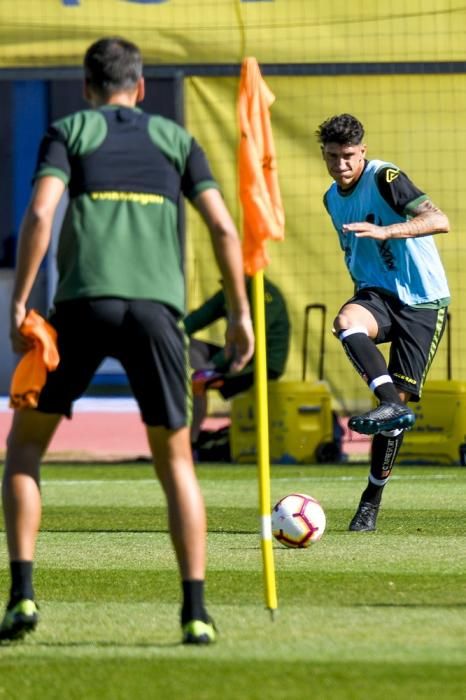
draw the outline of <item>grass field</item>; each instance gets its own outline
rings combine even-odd
[[[91,699],[108,700],[151,698],[198,700],[280,698],[409,700],[465,698],[466,675],[466,468],[399,467],[386,491],[376,533],[350,533],[346,529],[366,480],[367,467],[273,467],[272,472],[272,500],[298,489],[321,500],[327,515],[327,530],[322,540],[308,550],[289,550],[274,544],[279,609],[274,621],[265,607],[258,526],[256,467],[208,465],[198,469],[208,509],[209,535],[208,604],[220,630],[219,644],[208,648],[190,648],[179,645],[179,583],[167,532],[164,500],[148,464],[49,466],[43,468],[43,525],[38,544],[35,584],[42,619],[37,631],[21,644],[0,647],[0,699]],[[0,553],[0,591],[6,599],[9,581],[3,532]]]

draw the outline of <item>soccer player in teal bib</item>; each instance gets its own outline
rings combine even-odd
[[[254,353],[254,341],[238,234],[213,178],[205,154],[194,138],[179,125],[160,116],[147,114],[135,105],[145,97],[141,54],[134,44],[116,36],[98,40],[87,50],[84,61],[84,94],[91,108],[63,118],[51,126],[42,140],[31,199],[22,225],[11,310],[11,338],[15,352],[26,352],[29,343],[20,331],[31,289],[50,242],[53,217],[63,193],[68,189],[69,203],[60,233],[57,258],[59,276],[51,322],[58,334],[59,365],[47,378],[36,409],[16,410],[9,436],[3,482],[3,503],[11,571],[10,596],[0,630],[0,640],[18,639],[37,625],[38,615],[33,586],[32,567],[41,509],[39,470],[41,458],[63,415],[71,418],[72,403],[82,395],[105,356],[117,357],[125,370],[145,424],[155,469],[167,499],[169,525],[182,584],[181,622],[183,643],[204,645],[215,641],[216,631],[204,603],[206,532],[205,508],[193,464],[190,439],[192,401],[187,337],[184,331],[184,275],[178,235],[178,201],[184,195],[199,211],[208,229],[226,294],[228,313],[225,348],[234,372],[244,369]]]
[[[334,331],[349,358],[378,400],[378,406],[364,414],[350,418],[349,427],[357,432],[373,435],[369,479],[349,528],[353,531],[374,531],[383,490],[389,478],[403,438],[403,432],[414,425],[415,415],[406,403],[419,400],[424,382],[445,327],[450,294],[444,269],[432,234],[449,232],[449,218],[397,166],[389,162],[367,159],[363,124],[351,114],[341,114],[327,119],[318,127],[317,136],[328,171],[334,181],[324,196],[324,203],[338,234],[346,265],[355,286],[355,295],[343,305],[334,321]],[[376,345],[387,342],[391,343],[388,365]]]

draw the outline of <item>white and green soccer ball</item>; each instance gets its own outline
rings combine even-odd
[[[274,507],[271,514],[272,532],[275,539],[285,546],[291,548],[306,548],[320,540],[325,531],[326,523],[325,513],[320,503],[310,495],[299,493],[293,493],[282,498]]]

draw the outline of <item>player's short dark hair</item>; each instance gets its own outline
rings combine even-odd
[[[364,137],[364,128],[361,122],[357,118],[349,114],[345,113],[339,115],[333,116],[324,121],[317,129],[316,134],[318,141],[323,145],[330,143],[337,143],[342,145],[346,144],[357,145],[361,143]]]
[[[109,96],[115,93],[135,88],[142,75],[142,57],[139,49],[135,44],[120,37],[116,36],[102,38],[95,42],[87,49],[84,59],[84,75],[86,83],[93,89],[104,96]]]

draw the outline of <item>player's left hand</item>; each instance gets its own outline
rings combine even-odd
[[[229,319],[227,326],[224,352],[226,359],[230,360],[229,372],[239,372],[246,366],[251,359],[254,353],[254,336],[252,322],[249,316],[241,319]]]
[[[378,240],[386,240],[389,236],[385,228],[368,222],[352,222],[354,223],[344,224],[342,228],[343,233],[353,232],[357,238],[370,238]]]

